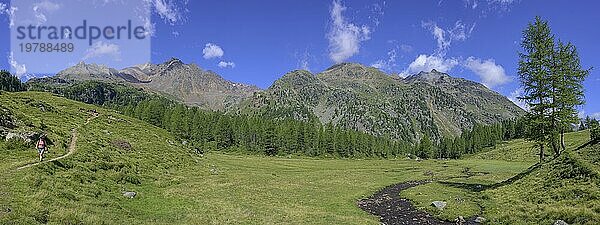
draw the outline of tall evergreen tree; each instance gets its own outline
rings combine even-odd
[[[547,22],[542,20],[540,17],[536,17],[534,23],[529,23],[527,27],[523,32],[523,37],[521,45],[523,52],[519,53],[520,58],[518,71],[524,92],[523,96],[519,98],[529,105],[530,109],[526,117],[528,126],[530,131],[527,135],[527,139],[536,142],[540,149],[540,162],[544,161],[544,148],[545,144],[552,140],[552,124],[549,120],[552,107],[552,84],[549,78],[552,66],[552,58],[554,50],[554,37]]]
[[[560,147],[562,151],[566,150],[564,140],[564,133],[570,129],[571,124],[575,124],[579,120],[576,107],[585,103],[584,97],[583,82],[588,75],[591,69],[583,70],[580,62],[579,55],[575,46],[570,43],[564,43],[559,41],[554,54],[554,72],[551,77],[554,88],[554,95],[553,99],[555,107],[554,124],[560,135]],[[560,150],[555,153],[561,154]]]
[[[591,120],[588,126],[589,126],[590,132],[590,137],[591,141],[600,141],[600,123],[595,119]]]
[[[0,90],[3,91],[15,92],[20,91],[24,91],[25,89],[25,85],[21,83],[21,81],[16,77],[12,75],[7,71],[1,69],[0,74]]]
[[[421,139],[419,145],[418,144],[417,156],[424,159],[430,158],[433,152],[433,144],[431,140],[427,134],[425,134]]]

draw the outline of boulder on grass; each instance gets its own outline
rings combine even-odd
[[[123,195],[124,197],[133,198],[138,194],[135,192],[127,191],[129,192],[124,192]]]
[[[446,207],[447,203],[442,201],[433,201],[431,205],[432,205],[437,208],[437,209],[442,210]]]

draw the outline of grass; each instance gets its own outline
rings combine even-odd
[[[494,166],[492,162],[499,160],[503,162],[521,162],[519,171],[526,171],[527,165],[533,165],[539,159],[533,155],[531,145],[523,140],[514,140],[500,145],[496,148],[482,153],[466,157],[463,161],[471,163],[477,160],[481,160],[480,168],[470,167],[469,173],[473,174],[491,172],[486,175],[467,178],[456,178],[420,186],[407,190],[401,194],[405,197],[411,199],[418,207],[429,212],[442,219],[451,220],[460,215],[466,218],[477,215],[485,216],[491,224],[551,224],[560,219],[572,224],[600,224],[600,197],[599,180],[600,145],[590,145],[576,152],[572,150],[586,143],[590,139],[588,130],[566,134],[566,145],[568,150],[559,157],[543,164],[530,173],[510,184],[493,187],[494,182],[507,180],[510,176],[500,176],[503,174],[510,175],[515,169],[516,164],[511,165],[502,163]],[[438,210],[429,205],[435,200],[446,201],[448,204],[444,210]],[[489,180],[486,176],[492,176]]]
[[[534,163],[530,159],[506,160],[500,150],[493,156],[476,155],[460,160],[348,160],[297,158],[287,158],[209,153],[201,157],[166,131],[115,112],[41,93],[1,93],[0,103],[21,121],[18,129],[39,131],[44,130],[53,142],[50,158],[64,154],[72,128],[78,127],[77,153],[67,158],[18,171],[13,168],[35,161],[35,150],[0,140],[0,158],[4,159],[0,167],[0,224],[273,224],[379,224],[379,218],[360,210],[356,205],[357,200],[369,196],[381,188],[399,182],[434,178],[471,187],[478,185],[490,185],[505,180],[526,169]],[[577,180],[567,180],[553,198],[546,198],[547,207],[535,207],[536,198],[528,198],[531,194],[545,195],[536,189],[544,177],[534,180],[527,177],[521,181],[495,189],[478,192],[459,186],[436,182],[406,190],[401,195],[412,200],[418,207],[430,211],[438,217],[450,220],[460,215],[467,216],[478,214],[483,206],[485,216],[494,222],[511,223],[523,219],[528,223],[547,222],[559,217],[571,222],[584,221],[598,221],[597,185],[592,182],[569,185]],[[428,204],[436,200],[448,201],[448,206],[442,211],[436,211]],[[79,127],[90,116],[87,111],[96,108],[101,115],[85,126]],[[575,200],[553,203],[555,196],[580,197],[590,203]],[[138,195],[132,199],[122,197],[122,191],[135,191]],[[517,202],[522,212],[514,212],[513,207]],[[129,143],[129,149],[118,143]],[[40,110],[39,104],[45,104],[44,110]],[[516,141],[515,146],[524,144]],[[461,178],[448,178],[468,175]]]

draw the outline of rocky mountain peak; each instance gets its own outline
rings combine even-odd
[[[410,82],[418,81],[429,82],[435,82],[433,83],[440,82],[450,81],[454,78],[452,77],[446,73],[440,72],[434,69],[433,69],[429,72],[422,71],[417,74],[413,75],[407,77],[406,80]]]

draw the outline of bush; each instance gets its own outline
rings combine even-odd
[[[591,141],[598,140],[600,140],[600,125],[598,121],[598,120],[593,119],[589,125],[590,131]]]

